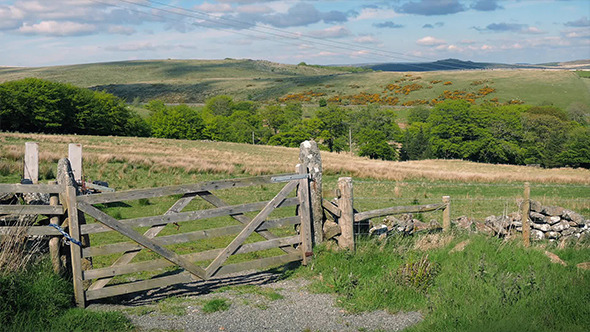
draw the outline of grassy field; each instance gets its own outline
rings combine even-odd
[[[319,248],[314,255],[313,269],[301,268],[286,274],[313,279],[313,291],[336,293],[340,306],[352,312],[381,309],[392,312],[418,310],[425,316],[425,321],[413,327],[411,331],[472,331],[481,330],[510,331],[516,329],[526,331],[583,331],[588,323],[588,272],[576,269],[575,264],[588,260],[589,250],[585,245],[560,250],[555,244],[535,244],[532,249],[524,249],[518,242],[480,237],[472,238],[467,250],[455,254],[449,251],[458,243],[468,238],[465,234],[456,233],[435,239],[395,238],[383,244],[360,238],[356,254],[330,252]],[[335,196],[337,179],[342,176],[353,176],[355,208],[360,211],[393,206],[440,202],[443,195],[450,195],[452,219],[465,215],[481,220],[490,214],[499,215],[517,210],[517,202],[522,195],[524,181],[531,181],[531,197],[548,205],[557,205],[572,209],[590,217],[590,169],[551,169],[517,166],[481,164],[456,160],[431,160],[408,162],[377,161],[344,154],[322,152],[324,168],[324,197],[330,199]],[[57,159],[67,156],[67,143],[82,143],[84,152],[84,172],[88,179],[108,181],[117,190],[162,186],[255,175],[293,172],[299,156],[299,149],[230,143],[142,138],[0,133],[0,183],[19,182],[25,141],[39,142],[41,177],[42,181],[54,178]],[[102,210],[119,220],[162,213],[179,197],[164,197],[100,206]],[[214,192],[231,204],[260,201],[272,198],[281,186],[277,184]],[[170,247],[179,254],[223,247],[232,240],[229,236]],[[181,232],[238,224],[228,217],[207,219],[205,223],[179,223]],[[425,258],[434,268],[415,282],[411,273],[402,272],[405,267]],[[94,245],[128,241],[119,235],[108,232],[93,235],[90,242]],[[131,328],[123,318],[115,316],[91,323],[100,330],[99,323],[124,330]],[[281,254],[274,250],[234,256],[229,263]],[[567,267],[549,263],[542,250],[555,252],[568,263]],[[94,257],[94,267],[106,267],[117,258],[117,254]],[[155,274],[143,272],[114,278],[116,283],[147,278]],[[438,211],[416,217],[425,221],[442,218],[442,212]],[[154,259],[157,255],[143,250],[133,262]],[[202,201],[196,199],[186,210],[210,207]],[[160,234],[165,235],[180,232],[174,225],[168,225]],[[272,215],[278,217],[294,211],[285,207]],[[279,229],[279,235],[295,234],[292,228]],[[440,244],[426,251],[421,242]],[[186,314],[185,308],[176,308],[179,315]],[[247,242],[260,241],[255,234]],[[61,318],[51,324],[65,321]]]
[[[227,94],[239,100],[273,101],[291,94],[300,94],[310,91],[326,95],[313,97],[309,102],[317,103],[320,97],[328,99],[335,96],[352,96],[362,94],[378,94],[382,97],[398,97],[400,106],[405,102],[438,98],[445,90],[452,91],[476,92],[485,85],[496,90],[476,102],[497,98],[500,103],[516,100],[535,105],[551,103],[564,108],[575,102],[590,104],[590,90],[584,79],[574,72],[562,70],[483,70],[409,73],[383,72],[367,72],[351,73],[338,68],[326,67],[284,65],[265,61],[237,60],[165,60],[118,62],[54,67],[24,68],[0,68],[0,82],[30,77],[35,77],[73,84],[82,87],[90,87],[111,92],[131,102],[135,100],[145,101],[160,98],[172,103],[199,103],[214,95]],[[402,85],[413,84],[422,85],[420,89],[407,94],[386,90],[385,86],[396,82]],[[452,83],[444,86],[445,81]]]

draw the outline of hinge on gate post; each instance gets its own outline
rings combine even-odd
[[[313,256],[313,251],[308,251],[310,252],[305,252],[305,257],[309,257]]]

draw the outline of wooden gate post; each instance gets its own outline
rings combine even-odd
[[[353,199],[353,185],[351,177],[342,177],[338,179],[338,187],[340,192],[340,196],[338,200],[338,206],[341,212],[341,215],[338,222],[341,230],[341,234],[338,241],[339,246],[344,249],[354,250],[354,228],[353,226],[354,222]]]
[[[523,241],[525,246],[528,247],[530,246],[530,225],[529,221],[530,207],[530,183],[525,181],[524,186],[524,200],[523,200],[521,213],[522,229]]]
[[[445,207],[443,211],[443,232],[449,232],[451,227],[450,205],[450,196],[444,196],[443,195],[442,200],[445,205]]]
[[[52,263],[53,267],[55,273],[61,275],[63,271],[62,269],[62,265],[60,257],[60,247],[61,237],[57,236],[53,236],[49,241],[49,250]],[[56,194],[50,194],[49,204],[54,206],[59,204],[59,196]],[[50,224],[54,224],[60,226],[61,222],[61,218],[58,216],[54,216],[50,218]],[[57,182],[55,181],[50,184],[57,184]]]
[[[300,230],[302,257],[302,264],[306,265],[310,262],[312,254],[312,240],[313,242],[311,211],[309,191],[309,179],[307,178],[299,180],[298,192],[299,204],[299,213],[301,220]],[[306,167],[304,165],[298,164],[297,169],[299,174],[308,174]]]
[[[322,203],[322,164],[320,152],[316,142],[312,140],[302,142],[300,146],[300,164],[306,167],[311,179],[310,185],[311,217],[313,221],[312,226],[314,244],[319,244],[324,240],[323,231],[323,223],[324,217]]]
[[[77,244],[70,242],[70,247],[72,267],[72,275],[74,291],[75,301],[78,307],[84,308],[86,304],[82,272],[82,252],[81,247]],[[66,186],[66,193],[67,205],[69,224],[69,232],[71,237],[79,242],[81,241],[77,204],[76,195],[76,188],[72,186]]]
[[[23,178],[31,180],[33,184],[37,184],[38,182],[39,167],[38,164],[38,144],[35,142],[26,142],[25,145],[24,170],[23,174]]]

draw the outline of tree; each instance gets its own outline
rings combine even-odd
[[[576,167],[590,168],[590,127],[577,127],[569,133],[567,143],[565,144],[565,148],[563,152],[559,154],[558,159],[561,164]]]
[[[359,156],[366,156],[372,159],[395,160],[397,159],[397,151],[387,142],[385,134],[382,132],[370,129],[363,129],[359,134],[360,138],[359,151]]]
[[[337,141],[338,138],[342,138],[345,134],[347,130],[345,113],[337,106],[330,106],[328,107],[319,109],[316,116],[320,121],[320,129],[321,131],[318,138],[322,140],[330,152],[334,151],[338,152],[343,150],[345,146],[342,144],[342,140]]]
[[[205,109],[209,111],[214,115],[229,116],[233,113],[233,107],[234,105],[233,100],[231,97],[224,95],[220,95],[207,99],[205,105]]]
[[[148,121],[151,126],[151,132],[154,137],[178,139],[188,139],[192,140],[204,138],[203,131],[205,126],[202,118],[196,111],[185,105],[178,105],[180,106],[168,107],[164,106],[163,108],[159,107],[155,109],[148,119]]]

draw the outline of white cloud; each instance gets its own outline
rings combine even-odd
[[[353,20],[363,20],[384,19],[389,19],[402,16],[396,12],[392,9],[370,8],[365,8],[360,11],[359,16],[356,16]]]
[[[338,38],[345,37],[351,35],[351,33],[349,29],[343,26],[334,26],[321,30],[319,30],[311,31],[307,34],[318,38]]]
[[[373,36],[374,35],[362,35],[364,36],[359,36],[354,38],[354,42],[358,43],[369,44],[377,44],[381,43],[381,41]]]
[[[25,23],[22,27],[19,28],[19,32],[26,34],[38,34],[54,36],[68,36],[83,35],[93,33],[98,28],[94,25],[90,24],[71,22],[43,21],[41,23],[35,24],[30,25]]]
[[[420,39],[416,41],[416,44],[424,46],[436,46],[446,44],[446,41],[430,36],[426,36],[426,37]]]
[[[197,10],[209,13],[221,13],[232,12],[233,10],[232,6],[230,4],[224,3],[212,3],[204,2],[203,4],[193,7]]]
[[[273,11],[269,6],[263,5],[245,5],[237,8],[237,12],[241,13],[252,14],[265,14],[272,13]]]

